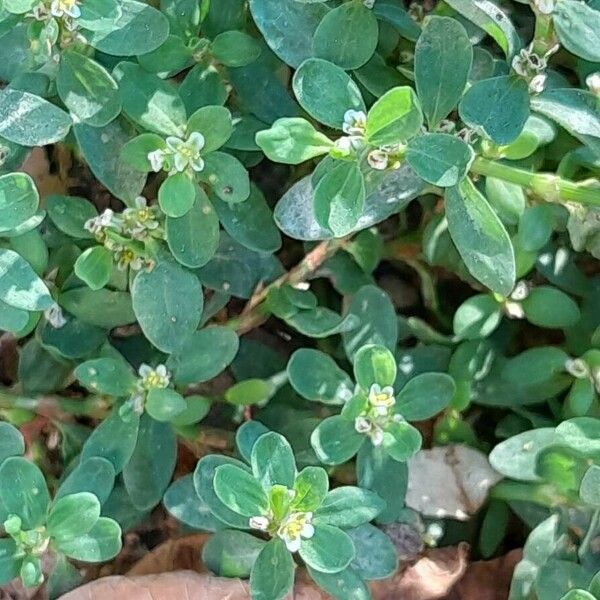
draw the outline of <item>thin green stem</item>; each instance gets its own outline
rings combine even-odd
[[[549,173],[536,173],[484,158],[478,156],[473,163],[471,171],[477,174],[497,178],[524,187],[534,194],[549,202],[576,202],[588,206],[600,206],[600,188],[588,187],[588,182],[574,182]]]
[[[593,514],[588,528],[580,546],[578,552],[581,559],[588,551],[593,539],[597,537],[598,531],[598,527],[600,523],[600,509],[596,509]]]

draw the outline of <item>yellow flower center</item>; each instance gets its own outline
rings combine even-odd
[[[291,515],[287,521],[281,526],[281,534],[288,537],[293,538],[299,537],[303,529],[306,524],[306,513],[296,513]]]

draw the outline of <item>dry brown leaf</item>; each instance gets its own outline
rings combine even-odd
[[[409,463],[409,478],[406,499],[406,505],[425,516],[441,518],[452,518],[460,520],[468,520],[484,503],[490,490],[502,477],[491,467],[485,454],[465,445],[449,445],[419,452]]]
[[[147,555],[124,576],[115,576],[98,579],[63,596],[61,600],[159,600],[173,600],[181,598],[187,600],[249,600],[250,596],[247,581],[220,578],[201,572],[203,568],[198,559],[202,546],[208,538],[204,533],[166,542]],[[370,583],[374,600],[433,600],[445,597],[464,573],[467,563],[468,547],[464,544],[457,547],[434,550],[412,564],[400,569],[391,579]],[[289,600],[324,600],[330,598],[312,583],[304,571],[300,571]]]

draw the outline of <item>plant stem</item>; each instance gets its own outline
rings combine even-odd
[[[598,526],[600,522],[600,509],[596,509],[593,513],[590,522],[589,526],[583,539],[578,551],[579,557],[582,559],[589,549],[592,541],[597,535],[598,531]]]
[[[85,416],[93,418],[102,418],[107,414],[110,404],[107,400],[99,396],[79,399],[71,399],[52,396],[42,396],[35,398],[12,394],[5,390],[0,390],[0,409],[20,409],[30,411],[49,418],[64,421],[69,421],[75,416]]]
[[[576,202],[588,206],[600,206],[600,188],[588,187],[584,184],[567,180],[550,173],[536,173],[487,159],[479,157],[472,164],[471,171],[478,174],[497,178],[526,188],[532,193],[541,197],[548,202]]]
[[[269,291],[286,283],[293,285],[301,283],[307,279],[329,258],[348,243],[349,237],[344,238],[338,238],[321,242],[302,259],[295,267],[261,290],[254,294],[240,315],[229,320],[226,325],[235,330],[241,335],[259,326],[267,320],[270,314],[265,304]]]
[[[534,8],[536,18],[533,45],[533,52],[542,57],[551,49],[556,45],[557,41],[551,15],[547,15]]]

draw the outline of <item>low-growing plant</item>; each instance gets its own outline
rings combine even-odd
[[[0,331],[0,562],[0,585],[18,576],[27,587],[45,584],[52,599],[80,584],[82,572],[68,561],[105,562],[121,551],[121,531],[134,530],[155,510],[166,510],[187,530],[212,532],[201,554],[205,566],[218,575],[248,579],[253,599],[280,600],[293,588],[296,568],[306,568],[314,583],[335,598],[370,598],[369,581],[390,577],[397,568],[402,530],[429,546],[467,541],[482,559],[523,544],[509,594],[511,600],[587,600],[600,597],[600,284],[600,2],[596,0],[443,0],[406,4],[399,0],[0,0]],[[464,494],[448,508],[442,499],[452,488],[435,480],[445,469],[430,447],[467,445],[493,472],[450,464]]]

